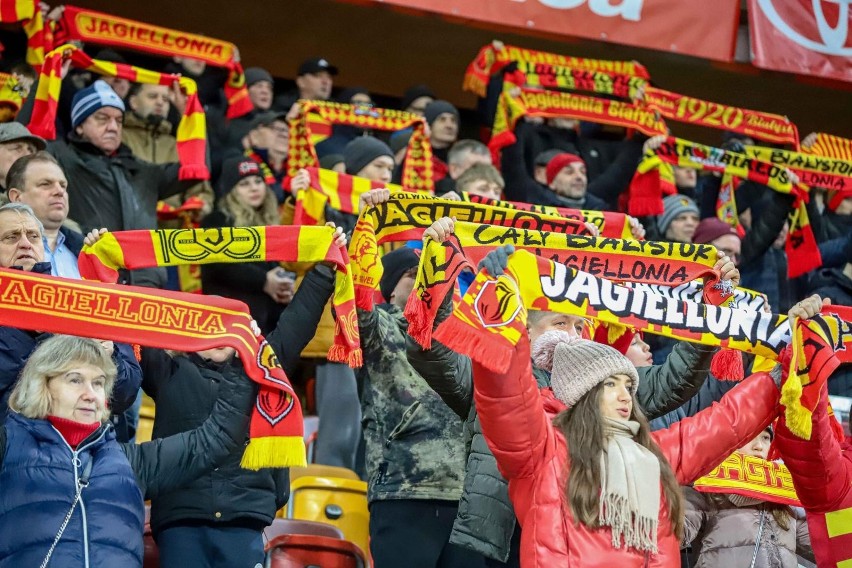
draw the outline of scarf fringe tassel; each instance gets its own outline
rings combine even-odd
[[[278,468],[300,466],[307,466],[304,438],[297,436],[268,436],[266,437],[252,438],[246,448],[241,461],[242,468],[256,471],[265,468]]]

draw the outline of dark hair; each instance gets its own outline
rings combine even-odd
[[[593,529],[600,527],[599,516],[601,482],[600,457],[605,450],[605,434],[600,408],[600,399],[604,383],[600,383],[586,394],[572,407],[558,414],[552,422],[563,433],[568,446],[570,470],[565,483],[565,494],[575,521]],[[651,437],[649,423],[634,398],[631,419],[639,423],[639,431],[634,439],[636,443],[646,448],[656,456],[660,464],[660,477],[674,533],[679,541],[683,536],[684,508],[682,491],[670,465],[658,446]]]
[[[36,79],[37,75],[33,67],[29,64],[24,61],[20,61],[11,66],[9,70],[9,74],[17,74],[32,80]]]
[[[462,139],[454,143],[448,152],[447,163],[458,165],[463,155],[469,152],[475,154],[490,156],[490,151],[486,145],[479,141],[471,139]]]
[[[31,163],[38,162],[45,162],[54,164],[61,168],[60,164],[52,155],[45,151],[38,151],[38,152],[18,158],[11,166],[7,174],[7,189],[15,188],[23,192],[26,181],[26,173]]]

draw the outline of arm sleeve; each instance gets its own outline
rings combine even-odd
[[[718,403],[692,417],[683,419],[666,429],[657,431],[652,434],[671,465],[680,485],[691,484],[699,477],[709,472],[739,447],[759,434],[777,414],[780,393],[769,373],[757,373],[744,380],[733,389]]]
[[[141,352],[142,386],[143,391],[156,402],[158,401],[160,386],[172,376],[172,359],[164,350],[155,348],[146,347],[142,347]]]
[[[539,465],[543,463],[548,455],[554,455],[556,451],[556,439],[553,427],[547,417],[538,387],[532,373],[530,348],[528,339],[524,337],[515,348],[510,368],[504,373],[495,373],[473,361],[474,399],[484,436],[488,445],[495,457],[501,474],[509,480],[533,475]]]
[[[223,461],[246,442],[250,412],[256,398],[256,387],[242,372],[227,373],[219,390],[219,396],[210,415],[200,427],[190,431],[140,444],[121,444],[133,469],[145,500],[152,499],[164,493],[176,490],[207,472]]]
[[[827,268],[841,268],[847,263],[852,261],[852,231],[845,236],[833,239],[823,242],[818,245],[822,261],[822,267]]]
[[[516,142],[502,149],[501,169],[505,182],[504,194],[507,200],[544,205],[560,206],[560,202],[555,193],[539,184],[527,170],[524,155],[527,140],[533,133],[533,126],[523,120],[518,120],[514,133],[516,137]]]
[[[624,141],[623,146],[616,160],[600,175],[588,184],[588,192],[605,201],[615,211],[619,195],[628,188],[642,154],[642,147],[646,138],[636,135],[633,139]]]
[[[122,413],[133,404],[137,397],[142,381],[142,370],[131,345],[123,343],[114,343],[113,359],[117,368],[116,380],[110,402],[110,408],[113,413]]]
[[[683,547],[691,544],[700,532],[707,518],[709,506],[707,500],[703,494],[690,487],[683,487],[684,501],[684,535],[681,543]]]
[[[334,285],[334,270],[319,264],[306,275],[292,300],[283,311],[274,330],[266,337],[270,345],[278,357],[282,367],[288,376],[292,374],[298,364],[302,351],[314,336],[325,306],[332,294]]]
[[[713,347],[682,341],[677,343],[662,365],[639,368],[640,378],[637,396],[639,402],[649,419],[654,419],[678,408],[691,399],[701,388],[709,374],[710,364],[715,351]]]
[[[682,406],[685,416],[692,416],[709,407],[715,402],[720,401],[724,395],[735,387],[738,383],[735,381],[721,380],[709,374],[707,379],[695,395]]]
[[[782,230],[795,198],[791,195],[770,191],[769,204],[761,215],[757,218],[753,218],[752,227],[746,234],[741,247],[742,252],[739,266],[745,266],[763,256],[765,252],[769,249]]]
[[[167,163],[169,164],[151,165],[149,167],[158,169],[158,182],[157,187],[158,199],[162,200],[177,194],[181,194],[198,182],[195,180],[179,180],[180,163]]]

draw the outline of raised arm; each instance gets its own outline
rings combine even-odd
[[[698,393],[708,376],[712,358],[715,351],[715,347],[683,342],[679,342],[661,365],[638,368],[640,378],[637,398],[645,413],[649,419],[654,419],[680,407]]]
[[[116,382],[110,402],[110,407],[113,413],[122,413],[135,402],[142,380],[142,372],[132,346],[124,343],[115,343],[112,356],[117,368]]]

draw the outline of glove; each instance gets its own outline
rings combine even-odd
[[[485,269],[490,276],[499,276],[503,274],[507,266],[509,256],[515,252],[514,245],[505,245],[490,252],[478,265],[479,270]]]

